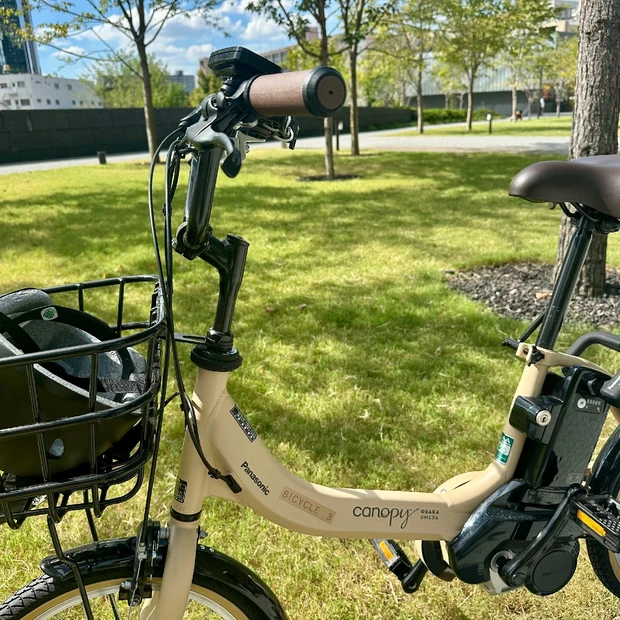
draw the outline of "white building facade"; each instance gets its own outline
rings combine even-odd
[[[80,80],[63,78],[47,77],[35,74],[0,74],[0,111],[10,110],[57,109],[71,109],[98,108],[102,107],[101,101],[95,94],[92,88]]]

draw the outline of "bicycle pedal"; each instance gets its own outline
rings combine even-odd
[[[594,496],[572,500],[572,518],[589,535],[597,540],[612,552],[616,553],[620,552],[620,503],[609,496]]]
[[[372,539],[372,543],[379,556],[387,569],[395,575],[400,581],[404,591],[408,593],[415,593],[419,588],[424,577],[428,571],[427,567],[420,560],[413,564],[400,546],[395,541],[387,539]]]

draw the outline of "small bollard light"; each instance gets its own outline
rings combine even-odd
[[[106,152],[104,151],[98,151],[97,154],[98,159],[100,164],[105,164],[107,163],[106,156]]]
[[[336,150],[339,151],[340,149],[340,133],[344,128],[344,124],[342,121],[338,122],[337,122],[335,126],[336,130]]]
[[[489,134],[493,133],[492,132],[492,126],[493,116],[490,112],[488,115],[487,113],[487,120],[489,124],[488,131]]]

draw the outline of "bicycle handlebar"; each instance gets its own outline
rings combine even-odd
[[[184,230],[176,245],[177,251],[189,257],[194,257],[207,248],[211,228],[209,224],[219,162],[224,150],[227,154],[222,166],[228,176],[236,176],[241,164],[241,156],[237,146],[233,146],[230,133],[236,131],[240,120],[256,120],[255,115],[264,118],[263,124],[268,127],[270,122],[267,118],[301,116],[330,117],[339,109],[346,99],[346,85],[339,72],[326,66],[310,70],[279,74],[266,74],[251,78],[237,86],[241,89],[233,96],[223,88],[216,96],[204,99],[202,106],[182,120],[182,124],[187,127],[186,140],[196,148],[192,161],[185,209]],[[250,125],[249,131],[253,131],[254,125]]]
[[[287,73],[262,75],[253,79],[249,85],[248,92],[249,103],[257,114],[266,117],[291,116],[304,116],[327,117],[332,116],[344,104],[346,96],[346,85],[339,72],[329,67],[319,67],[308,71],[299,71]]]

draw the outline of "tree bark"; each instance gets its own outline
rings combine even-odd
[[[529,94],[527,97],[528,101],[528,105],[527,114],[528,121],[531,120],[532,114],[532,109],[533,99]]]
[[[145,121],[147,136],[148,147],[151,158],[153,157],[157,148],[158,144],[157,134],[155,122],[155,111],[153,103],[151,78],[146,49],[141,42],[137,41],[136,44],[140,62],[143,90],[143,94]]]
[[[517,101],[517,97],[518,95],[516,85],[512,85],[511,89],[512,95],[512,108],[511,121],[516,122]]]
[[[422,83],[423,75],[421,70],[418,71],[417,82],[416,89],[417,87],[417,128],[419,134],[423,134],[424,130],[424,113],[422,97]]]
[[[473,113],[473,100],[474,86],[475,76],[473,72],[468,81],[468,92],[467,115],[467,130],[470,131],[472,130]]]
[[[358,99],[357,76],[357,61],[358,55],[357,44],[353,44],[349,51],[350,79],[351,92],[350,95],[350,123],[351,145],[351,153],[354,157],[360,154],[359,141],[359,122]]]
[[[561,101],[558,97],[556,100],[556,114],[557,118],[560,118],[561,116]]]
[[[570,159],[595,155],[616,154],[618,150],[618,121],[620,110],[620,0],[588,0],[581,3],[579,30],[579,51],[573,124],[569,154]],[[578,294],[592,297],[602,295],[604,290],[607,236],[595,234],[577,288]],[[563,215],[554,277],[565,256],[572,230],[571,222]]]
[[[335,178],[333,141],[333,127],[331,118],[324,118],[325,154],[325,169],[327,179],[332,180]],[[328,36],[326,24],[326,19],[323,6],[319,21],[320,33],[320,57],[319,59],[320,65],[327,66],[329,63],[328,40]]]

